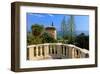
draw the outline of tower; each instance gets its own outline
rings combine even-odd
[[[51,34],[51,35],[54,39],[58,39],[57,38],[56,34],[57,36],[56,29],[53,24],[53,21],[51,25],[51,26],[45,28],[46,32],[49,32],[47,33]]]

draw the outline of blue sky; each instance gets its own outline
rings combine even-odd
[[[28,13],[26,14],[28,16],[26,18],[27,22],[26,20],[27,24],[27,30],[30,31],[31,30],[31,26],[35,24],[40,24],[45,26],[43,27],[51,26],[51,25],[53,21],[54,26],[56,27],[57,31],[60,31],[61,26],[61,22],[65,15],[66,23],[70,17],[70,15],[65,14],[67,15],[63,14],[46,14],[32,13]],[[86,16],[80,15],[74,15],[74,24],[75,22],[76,31],[87,31],[88,33],[89,29],[89,17],[87,14]]]

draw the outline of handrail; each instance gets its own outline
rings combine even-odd
[[[70,47],[72,47],[85,53],[89,53],[90,52],[86,49],[83,49],[74,45],[70,44],[57,43],[45,43],[43,44],[38,44],[32,45],[28,45],[27,48],[29,48],[37,46],[48,45],[62,45]]]
[[[87,49],[83,49],[74,45],[70,44],[58,43],[46,43],[42,44],[28,45],[27,47],[29,51],[28,55],[29,53],[29,57],[32,61],[32,59],[37,59],[52,58],[85,58],[89,57],[89,51]],[[35,54],[38,56],[34,56],[34,52]],[[45,53],[44,51],[45,49]],[[41,57],[40,55],[41,53]]]

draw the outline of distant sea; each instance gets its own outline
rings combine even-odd
[[[76,35],[81,35],[79,34],[84,33],[85,35],[89,35],[89,31],[76,31]]]
[[[82,33],[84,33],[87,37],[89,34],[89,32],[87,31],[76,31],[75,33],[77,36],[81,34]],[[60,37],[62,36],[62,32],[61,31],[57,31],[57,36]]]

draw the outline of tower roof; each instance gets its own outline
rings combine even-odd
[[[56,28],[52,26],[44,28],[47,30],[56,30]]]
[[[54,26],[53,21],[51,25],[51,26],[44,28],[47,30],[56,30],[56,28]]]

